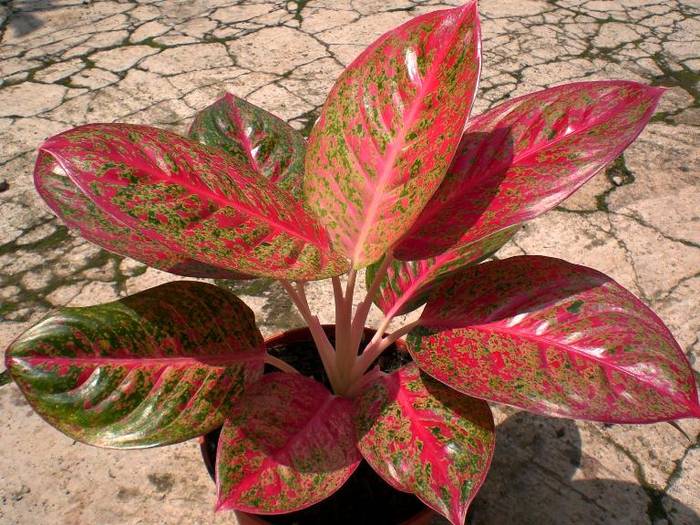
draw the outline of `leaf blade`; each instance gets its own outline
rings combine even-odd
[[[333,395],[320,384],[312,379],[296,374],[273,373],[266,375],[254,385],[233,409],[222,430],[217,455],[216,475],[217,487],[217,510],[233,509],[262,514],[286,513],[305,508],[329,496],[342,486],[359,464],[361,458],[355,444],[355,437],[352,425],[350,401]]]
[[[347,268],[347,262],[329,248],[327,234],[293,197],[231,156],[163,130],[127,124],[95,124],[72,129],[47,140],[40,150],[52,156],[83,194],[107,215],[176,253],[212,265],[256,276],[310,280],[341,273]]]
[[[352,260],[353,267],[358,269],[374,262],[405,232],[438,186],[455,150],[474,97],[480,68],[479,28],[476,2],[470,2],[463,7],[430,13],[416,18],[380,37],[347,68],[333,88],[309,139],[304,186],[306,201],[329,231],[336,246]]]
[[[172,251],[156,241],[145,236],[121,223],[101,210],[76,187],[67,174],[50,155],[40,151],[35,165],[34,178],[36,188],[41,197],[69,228],[77,230],[83,238],[113,253],[132,258],[154,268],[183,276],[203,278],[226,279],[247,279],[251,277],[244,274],[205,264]]]
[[[433,290],[445,279],[469,265],[479,263],[493,254],[514,236],[519,227],[515,226],[495,233],[477,241],[443,253],[431,258],[411,261],[393,260],[379,288],[379,292],[373,301],[387,316],[403,315],[419,307],[426,302]],[[366,277],[368,290],[375,277],[375,272],[381,263],[375,263],[367,268]]]
[[[409,336],[408,347],[420,367],[437,379],[468,395],[512,405],[537,413],[607,422],[644,423],[700,415],[693,373],[682,351],[668,330],[655,314],[630,293],[606,276],[594,270],[549,257],[521,256],[471,267],[452,280],[446,281],[429,300],[421,320],[421,327]]]
[[[663,90],[628,81],[597,81],[572,83],[529,94],[506,102],[468,122],[456,155],[442,184],[396,249],[396,258],[408,260],[427,258],[469,244],[503,229],[532,219],[557,205],[617,157],[638,135],[651,117]]]
[[[298,200],[302,200],[302,189],[306,143],[302,134],[274,115],[227,92],[225,95],[197,114],[193,123],[188,132],[188,136],[205,145],[222,149],[248,165],[256,172],[264,176],[281,188],[290,193]]]
[[[415,494],[426,504],[449,519],[455,525],[464,524],[469,505],[485,479],[495,446],[494,422],[489,406],[483,401],[465,396],[421,373],[415,363],[410,363],[390,375],[383,375],[369,384],[356,401],[355,422],[359,438],[358,446],[363,456],[376,471],[394,487]]]
[[[9,347],[6,356],[6,366],[34,409],[48,422],[74,439],[97,446],[120,448],[139,448],[175,443],[206,433],[221,424],[231,404],[247,385],[257,380],[262,374],[265,349],[261,334],[256,328],[252,311],[236,297],[220,288],[200,282],[183,281],[169,283],[114,302],[92,307],[64,308],[28,330]]]

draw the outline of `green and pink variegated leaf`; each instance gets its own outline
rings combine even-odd
[[[334,395],[318,382],[298,374],[275,373],[266,375],[257,383],[251,387],[235,406],[224,424],[218,444],[216,471],[217,491],[217,510],[232,509],[261,514],[273,514],[291,512],[305,508],[326,498],[342,486],[359,464],[361,457],[357,449],[352,417],[352,402]]]
[[[557,205],[612,161],[637,137],[652,115],[663,89],[626,81],[599,81],[567,84],[531,94],[506,102],[468,122],[464,135],[444,181],[406,235],[395,249],[396,257],[403,260],[424,259],[470,244],[503,229],[532,219]]]
[[[232,156],[169,132],[150,127],[122,124],[96,124],[79,127],[50,138],[41,148],[41,155],[50,155],[80,191],[109,218],[185,258],[250,275],[303,280],[318,279],[342,273],[348,268],[347,260],[331,250],[327,234],[291,195]]]
[[[303,180],[306,143],[302,134],[274,115],[244,100],[227,93],[221,98],[197,114],[187,135],[203,144],[221,149],[234,156],[242,163],[246,164],[254,171],[264,176],[281,188],[289,192],[298,200],[303,199]]]
[[[175,274],[192,277],[223,279],[244,279],[249,277],[241,273],[212,266],[186,257],[167,248],[153,239],[148,238],[107,215],[82,193],[51,155],[40,152],[36,163],[34,175],[37,191],[52,210],[54,210],[67,226],[78,231],[82,237],[112,252],[135,259],[149,266]]]
[[[472,1],[462,7],[434,12],[416,18],[382,36],[365,50],[344,72],[334,86],[309,139],[304,186],[306,202],[328,229],[335,246],[350,258],[355,268],[361,268],[376,261],[406,232],[439,185],[458,144],[475,95],[480,68],[480,37],[476,2]]]
[[[83,308],[62,308],[22,334],[6,351],[6,366],[33,408],[52,425],[76,440],[103,447],[137,448],[176,443],[204,434],[221,425],[235,400],[249,384],[258,380],[263,372],[265,349],[262,337],[256,326],[253,312],[241,301],[225,290],[201,282],[182,281],[169,283],[111,303]]]
[[[641,423],[700,416],[696,387],[692,370],[681,349],[660,319],[634,296],[608,277],[594,270],[549,257],[521,256],[474,266],[443,282],[430,298],[421,317],[421,325],[408,336],[408,348],[420,368],[442,382],[468,395],[508,404],[543,414],[618,423]]]
[[[458,247],[431,258],[412,261],[393,260],[373,301],[388,316],[402,315],[411,311],[424,304],[432,290],[445,278],[464,267],[484,260],[501,248],[516,232],[519,226],[515,226],[495,233],[476,242]],[[381,266],[381,261],[368,266],[366,273],[366,280],[368,290],[374,280],[377,269]]]
[[[421,373],[415,364],[411,363],[389,375],[383,374],[369,383],[355,402],[355,421],[361,454],[382,477],[395,488],[415,494],[426,504],[449,519],[455,525],[463,525],[469,505],[486,477],[495,445],[494,421],[488,404],[481,400],[466,396]]]

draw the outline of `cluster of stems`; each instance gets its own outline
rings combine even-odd
[[[360,350],[367,319],[375,297],[386,274],[393,260],[393,256],[388,254],[375,274],[373,282],[364,298],[353,311],[353,302],[357,273],[354,269],[349,272],[344,290],[339,277],[332,278],[333,289],[335,301],[335,348],[323,329],[318,317],[311,312],[305,292],[305,283],[282,280],[281,283],[308,326],[334,392],[338,395],[351,397],[358,393],[365,381],[372,376],[372,371],[367,372],[382,352],[417,325],[417,321],[407,324],[391,333],[385,334],[399,307],[398,303],[385,315],[371,340]],[[289,372],[297,371],[287,363],[268,354],[266,361],[280,369]]]

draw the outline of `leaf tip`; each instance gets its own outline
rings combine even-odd
[[[695,404],[690,407],[690,416],[696,418],[700,418],[700,403],[696,402]]]
[[[218,497],[214,507],[214,512],[217,513],[228,510],[231,510],[231,506],[227,499],[226,498]]]

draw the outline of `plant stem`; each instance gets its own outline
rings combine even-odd
[[[364,327],[375,296],[387,272],[389,267],[394,260],[393,253],[389,252],[385,256],[379,268],[375,274],[373,282],[364,299],[357,309],[352,323],[351,334],[351,344],[357,352],[364,331]]]
[[[342,284],[339,277],[332,277],[332,281],[334,293],[335,302],[336,306],[336,316],[339,305],[339,301],[342,301],[344,296],[342,288]]]
[[[361,376],[355,381],[351,387],[348,392],[348,397],[354,397],[359,394],[363,387],[369,382],[386,374],[378,368],[376,368]]]
[[[387,348],[397,340],[408,333],[414,328],[420,324],[420,320],[416,320],[403,326],[380,340],[374,340],[367,346],[358,360],[353,371],[353,381],[357,381],[380,355]]]
[[[325,370],[329,380],[335,389],[338,382],[336,370],[335,351],[324,331],[317,317],[311,314],[302,286],[300,295],[291,283],[285,280],[280,280],[280,282],[306,322],[310,330],[313,339],[316,345]]]
[[[348,275],[345,293],[344,295],[338,286],[334,286],[334,292],[336,295],[336,367],[339,383],[339,390],[335,393],[344,394],[351,384],[352,378],[352,374],[357,358],[357,347],[352,348],[352,314],[354,291],[357,273],[353,268]],[[342,294],[338,297],[338,291]]]
[[[290,373],[300,374],[300,372],[292,366],[281,359],[268,354],[265,357],[264,362],[273,366],[282,371]]]

